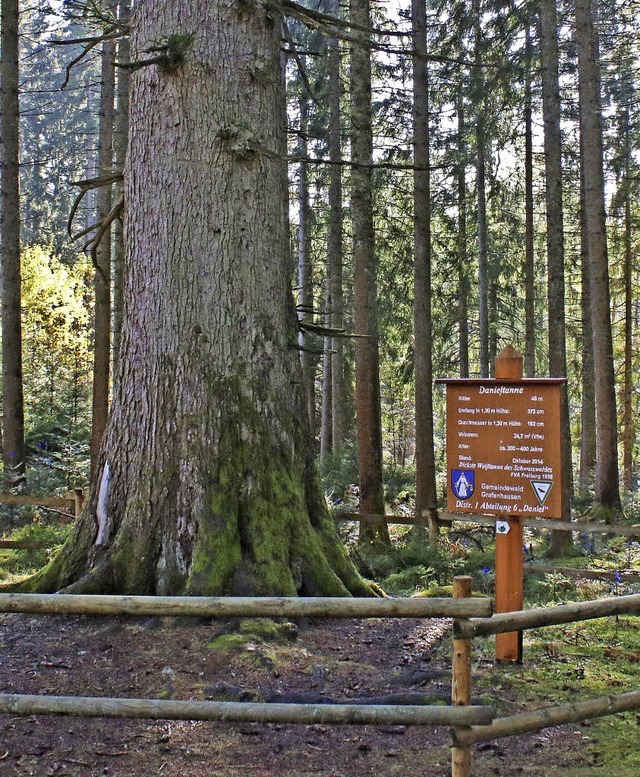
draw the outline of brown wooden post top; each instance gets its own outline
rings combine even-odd
[[[497,356],[495,362],[495,375],[496,379],[522,380],[523,376],[523,357],[521,353],[511,345],[507,345]]]

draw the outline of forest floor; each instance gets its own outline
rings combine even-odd
[[[450,697],[450,631],[444,621],[388,620],[320,620],[299,622],[297,639],[266,642],[248,635],[229,634],[219,622],[200,623],[145,619],[2,615],[0,619],[0,686],[5,693],[195,699],[290,701],[294,702],[370,700],[375,703],[415,702],[420,697],[445,703]],[[140,777],[151,775],[180,775],[184,777],[317,777],[441,777],[450,774],[450,737],[447,728],[203,723],[40,716],[0,716],[0,775],[52,775]],[[600,775],[598,755],[589,744],[587,724],[551,728],[539,733],[474,746],[473,776],[496,775]],[[504,669],[493,664],[489,652],[474,654],[475,703],[490,703],[502,715],[531,705],[529,700],[507,683],[500,682]],[[490,650],[489,642],[478,651]]]

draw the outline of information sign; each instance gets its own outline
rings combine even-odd
[[[561,379],[524,379],[511,381],[462,379],[443,380],[447,387],[447,437],[448,511],[553,518],[562,518],[561,455]]]

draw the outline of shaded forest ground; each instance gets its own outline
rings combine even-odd
[[[3,692],[135,697],[293,701],[351,701],[364,698],[376,702],[447,701],[450,693],[450,634],[444,621],[421,622],[413,620],[309,621],[298,624],[297,638],[261,639],[256,622],[245,622],[233,633],[219,623],[176,623],[157,620],[66,618],[50,616],[0,615],[0,682]],[[232,724],[68,718],[49,716],[15,717],[0,717],[0,775],[74,775],[78,777],[164,775],[247,777],[322,775],[326,777],[442,776],[450,774],[449,730],[406,727]],[[589,737],[589,726],[574,725],[478,746],[473,755],[474,775],[603,775],[599,752]],[[527,697],[505,680],[505,668],[492,665],[488,642],[474,653],[475,701],[493,704],[501,713],[529,706]]]

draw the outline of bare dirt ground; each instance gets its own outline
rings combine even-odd
[[[207,646],[224,626],[219,623],[171,623],[157,620],[0,615],[0,687],[4,693],[193,699],[227,699],[307,702],[368,700],[385,703],[448,700],[450,692],[450,638],[442,621],[386,620],[300,622],[296,640],[264,644],[254,640],[227,651]],[[140,777],[151,775],[180,775],[184,777],[294,777],[441,777],[450,774],[449,732],[446,728],[202,723],[198,722],[130,721],[52,716],[0,717],[0,775],[52,775]],[[473,750],[474,775],[538,775],[589,774],[595,763],[573,726],[481,745]],[[502,715],[519,704],[509,691],[494,687],[489,691],[478,688],[480,703],[494,702]]]

